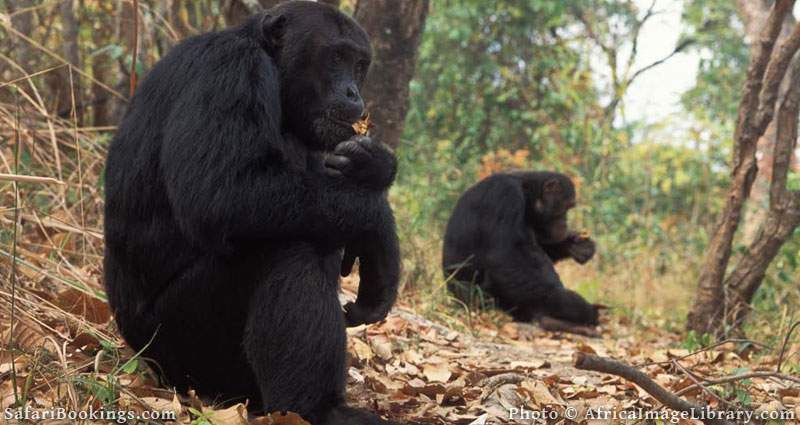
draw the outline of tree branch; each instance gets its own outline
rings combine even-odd
[[[663,58],[652,63],[636,71],[628,80],[628,84],[632,83],[635,79],[643,73],[666,62],[668,60],[675,55],[681,52],[689,46],[695,43],[697,41],[693,39],[687,39],[678,44],[673,51]]]
[[[759,95],[759,104],[757,113],[754,124],[756,128],[765,128],[773,118],[776,100],[778,96],[779,87],[785,76],[790,63],[800,47],[800,23],[796,23],[791,33],[780,45],[775,53],[771,57],[768,63],[764,74],[762,88]]]
[[[621,377],[639,386],[664,405],[676,411],[688,412],[697,414],[706,410],[705,406],[687,401],[678,397],[674,394],[659,385],[643,372],[623,363],[609,358],[605,358],[581,352],[576,352],[573,356],[574,365],[577,369],[584,370],[588,370],[610,374]],[[721,425],[734,425],[730,422],[719,419],[706,419],[702,422],[706,424]]]
[[[797,142],[798,128],[798,117],[800,109],[800,56],[796,55],[785,77],[788,86],[788,90],[777,109],[775,144],[773,148],[772,180],[770,186],[770,208],[778,207],[786,194],[786,183],[791,162]],[[800,29],[800,23],[795,27]]]
[[[748,68],[744,92],[739,108],[739,113],[734,138],[736,145],[737,156],[734,156],[735,166],[742,162],[738,155],[741,149],[742,140],[747,144],[754,143],[764,130],[757,131],[751,124],[751,119],[757,112],[764,74],[778,36],[780,34],[785,17],[791,10],[796,0],[777,0],[771,10],[764,28],[761,33],[758,41],[754,46],[750,64]]]

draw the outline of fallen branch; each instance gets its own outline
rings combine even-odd
[[[573,356],[574,365],[577,369],[593,371],[615,375],[625,379],[639,386],[662,404],[674,410],[691,413],[696,413],[707,410],[705,406],[687,401],[677,396],[659,385],[643,372],[618,361],[581,352],[576,352]],[[703,419],[704,424],[721,425],[731,425],[734,423],[720,419]]]
[[[791,382],[796,384],[800,384],[800,378],[775,372],[767,371],[746,373],[711,379],[703,379],[703,381],[698,384],[693,384],[682,389],[675,394],[678,396],[687,393],[700,387],[700,386],[717,385],[734,382],[755,378],[774,378],[779,380]]]
[[[0,181],[11,181],[27,183],[38,183],[53,184],[64,185],[65,183],[60,180],[54,178],[48,177],[31,176],[27,175],[8,174],[0,173]]]
[[[780,373],[783,361],[785,357],[787,347],[789,342],[790,342],[793,331],[800,325],[800,321],[797,321],[790,327],[785,337],[780,351],[776,368],[776,372]]]
[[[486,401],[490,394],[501,386],[508,384],[518,384],[525,380],[526,376],[516,373],[505,373],[486,378],[481,383],[481,387],[483,387],[483,394],[481,398],[482,402]]]

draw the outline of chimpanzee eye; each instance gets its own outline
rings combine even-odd
[[[344,61],[344,57],[342,53],[338,52],[336,52],[333,59],[334,63],[338,64],[343,62]]]

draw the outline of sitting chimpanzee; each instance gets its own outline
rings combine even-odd
[[[142,81],[110,147],[106,172],[105,281],[116,321],[128,344],[154,361],[168,384],[228,403],[249,400],[251,411],[294,411],[315,425],[388,424],[376,415],[345,406],[346,326],[383,320],[395,300],[399,275],[399,252],[394,220],[385,193],[396,173],[396,158],[383,144],[355,134],[351,126],[362,115],[364,104],[359,92],[371,60],[368,36],[353,20],[329,6],[312,2],[292,2],[280,5],[234,28],[191,38],[174,47]],[[360,259],[361,284],[356,302],[342,308],[338,300],[339,272],[348,273],[355,257]]]
[[[598,325],[598,307],[587,302],[578,294],[564,287],[554,267],[554,262],[570,257],[582,264],[590,260],[595,253],[595,242],[567,229],[567,212],[576,205],[574,184],[566,175],[552,172],[512,172],[492,175],[467,190],[458,201],[447,226],[443,251],[443,265],[449,288],[454,295],[467,303],[477,287],[517,321],[528,321],[545,316],[580,325]]]

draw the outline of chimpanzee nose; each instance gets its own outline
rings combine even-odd
[[[359,119],[363,113],[364,107],[364,103],[360,95],[358,88],[355,84],[348,84],[345,88],[344,99],[342,99],[342,112],[345,119],[355,121]]]
[[[353,85],[349,85],[347,88],[346,93],[347,97],[352,101],[356,102],[361,100],[358,91],[357,87]]]

